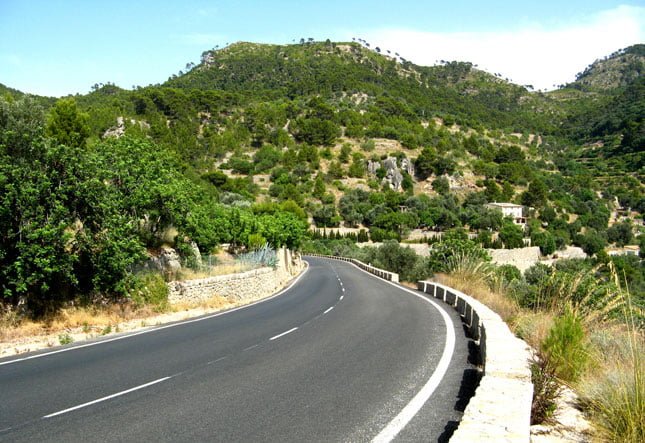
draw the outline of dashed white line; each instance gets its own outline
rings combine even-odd
[[[334,307],[333,305],[332,307],[330,307],[326,310],[322,313],[325,314],[326,314],[335,308]]]
[[[345,288],[343,286],[342,291],[343,292],[345,292]]]
[[[345,295],[341,295],[339,298],[339,300],[343,300],[344,296]]]
[[[291,329],[275,336],[270,338],[269,340],[272,341],[290,333],[298,329],[298,327],[295,327]]]
[[[49,418],[63,414],[95,404],[101,402],[136,391],[164,381],[169,379],[172,377],[164,377],[154,381],[120,392],[104,397],[85,403],[69,408],[50,414],[44,416],[43,418]]]
[[[256,344],[251,346],[250,346],[244,349],[243,348],[243,352],[251,350],[258,347],[259,345],[260,344]]]
[[[224,356],[212,361],[210,361],[206,364],[209,365],[214,364],[227,358],[227,356]]]

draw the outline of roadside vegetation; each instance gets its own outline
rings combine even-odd
[[[431,277],[478,299],[502,316],[516,334],[530,344],[536,353],[533,364],[534,402],[532,413],[533,423],[549,423],[555,410],[555,401],[562,384],[571,387],[580,397],[580,406],[593,422],[597,438],[603,441],[622,442],[640,442],[644,439],[645,395],[643,360],[645,353],[645,319],[644,300],[645,266],[637,257],[615,257],[606,259],[563,260],[551,267],[539,264],[530,268],[523,274],[511,265],[493,266],[485,251],[475,242],[466,238],[464,232],[452,231],[431,249],[428,257],[419,257],[410,249],[391,240],[377,248],[367,247],[359,248],[346,239],[321,240],[305,243],[305,250],[326,254],[352,257],[400,274],[400,279],[411,282]]]

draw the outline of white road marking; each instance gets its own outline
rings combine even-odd
[[[341,295],[339,298],[339,300],[343,300],[344,296],[345,295]]]
[[[291,329],[275,336],[269,339],[271,341],[277,339],[294,331],[298,329],[298,327],[295,327]]]
[[[56,354],[104,344],[144,334],[191,323],[203,321],[244,309],[266,302],[281,295],[290,289],[306,274],[309,269],[308,262],[307,267],[291,284],[282,290],[271,296],[246,305],[235,308],[229,310],[198,318],[183,321],[167,325],[155,327],[137,332],[121,335],[116,337],[79,345],[33,355],[2,362],[0,362],[0,366],[11,364]]]
[[[101,402],[136,391],[164,381],[169,379],[172,377],[165,377],[154,381],[120,392],[104,397],[82,404],[69,408],[50,414],[44,416],[43,418],[49,418],[63,414],[95,404]]]
[[[329,308],[322,313],[324,314],[326,314],[335,308],[333,306]]]
[[[409,293],[431,304],[440,314],[446,327],[446,343],[441,357],[435,370],[422,388],[388,425],[371,441],[374,443],[391,442],[396,436],[411,420],[423,406],[433,393],[440,383],[448,369],[451,360],[454,353],[455,341],[454,324],[448,314],[434,301],[427,298],[416,292],[400,286],[392,282],[380,278],[360,268],[352,263],[356,268],[365,273],[384,282]]]
[[[345,292],[345,288],[343,286],[342,291],[343,292]]]
[[[260,345],[258,344],[251,346],[244,349],[243,348],[243,352],[251,350],[258,347]]]
[[[223,356],[225,357],[222,357],[212,361],[210,361],[206,364],[209,365],[214,364],[227,358],[227,356]]]

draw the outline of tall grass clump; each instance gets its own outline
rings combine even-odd
[[[602,376],[590,377],[590,384],[583,388],[583,394],[587,399],[600,434],[606,441],[640,443],[645,441],[645,382],[643,374],[643,359],[642,350],[640,355],[633,355],[633,361],[623,361],[618,364],[607,362],[608,366]]]
[[[560,391],[560,387],[554,369],[546,359],[535,358],[530,362],[531,375],[531,379],[534,386],[531,413],[531,424],[539,424],[549,422],[556,408],[556,399]]]
[[[589,352],[588,352],[585,332],[582,320],[573,309],[567,308],[563,314],[555,319],[553,325],[549,331],[547,336],[541,346],[542,356],[545,360],[553,369],[555,374],[562,380],[569,382],[573,382],[577,380],[585,369],[589,361]]]
[[[457,252],[453,255],[447,258],[445,264],[445,271],[454,279],[463,285],[470,284],[475,286],[486,285],[493,280],[495,276],[494,267],[482,258],[477,251],[466,250]]]
[[[635,314],[643,316],[641,312],[634,312],[631,302],[631,295],[628,290],[623,293],[625,300],[623,307],[624,323],[597,330],[592,336],[592,342],[596,350],[596,365],[582,378],[579,389],[597,427],[601,438],[605,441],[616,442],[639,443],[645,441],[645,378],[643,361],[645,354],[645,339],[635,320]]]

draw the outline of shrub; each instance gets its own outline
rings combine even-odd
[[[62,334],[61,333],[58,337],[60,345],[64,345],[69,344],[74,342],[74,341],[73,337],[66,333]]]
[[[583,327],[582,320],[573,310],[569,308],[560,316],[556,318],[553,325],[541,346],[541,349],[548,364],[551,365],[556,375],[562,380],[571,382],[577,380],[586,366],[589,359],[589,354],[587,350],[585,332]]]
[[[155,311],[165,311],[168,307],[168,288],[161,274],[153,273],[139,274],[135,280],[133,289],[130,293],[131,299],[137,308],[146,305],[152,306]]]
[[[502,265],[497,267],[496,272],[498,275],[502,277],[504,281],[509,283],[515,280],[522,280],[522,274],[520,270],[516,267],[512,265],[506,264],[508,265]]]
[[[539,424],[547,422],[555,410],[556,406],[555,402],[560,390],[554,370],[545,359],[536,359],[531,362],[531,380],[534,386],[531,413],[531,424]]]

